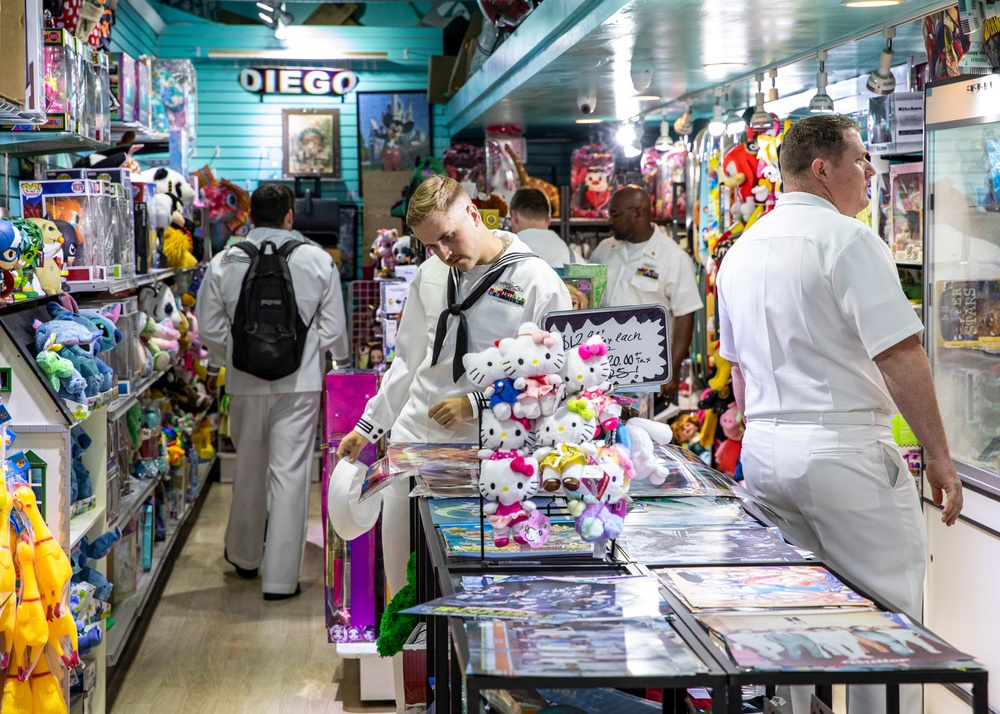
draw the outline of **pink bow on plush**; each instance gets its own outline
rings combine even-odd
[[[548,331],[538,330],[531,333],[531,337],[536,344],[543,344],[548,347],[554,346],[555,340]]]
[[[595,344],[583,344],[578,347],[578,351],[579,355],[582,359],[587,360],[593,357],[602,357],[606,355],[608,351],[608,347],[603,343],[597,343]]]
[[[522,456],[519,456],[513,459],[510,467],[512,471],[522,474],[529,477],[533,475],[534,471],[534,466],[526,462]]]
[[[513,417],[514,421],[520,422],[526,430],[531,431],[532,427],[531,420],[523,417],[521,418]]]

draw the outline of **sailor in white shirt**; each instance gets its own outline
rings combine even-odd
[[[518,189],[513,195],[510,202],[511,230],[537,255],[552,267],[558,269],[569,263],[582,262],[578,256],[560,236],[549,228],[551,207],[547,197],[537,188]]]
[[[207,269],[198,296],[196,309],[201,339],[209,351],[211,388],[221,366],[225,363],[232,435],[237,452],[233,499],[226,534],[226,556],[242,577],[255,577],[258,566],[262,571],[262,589],[267,600],[296,594],[305,543],[309,486],[326,355],[347,329],[339,277],[331,257],[323,249],[303,243],[287,258],[299,314],[310,324],[299,369],[286,377],[270,382],[233,368],[231,326],[250,258],[242,249],[232,246],[215,256]],[[251,214],[255,227],[245,240],[259,247],[267,239],[280,248],[285,242],[297,240],[290,231],[294,213],[281,186],[267,185],[258,188],[251,197]]]
[[[892,436],[890,422],[898,407],[925,449],[926,474],[939,505],[945,500],[942,521],[953,525],[962,507],[962,485],[952,464],[935,397],[930,369],[919,336],[922,325],[902,293],[888,246],[854,217],[868,204],[867,189],[873,170],[855,123],[839,115],[818,115],[798,121],[785,135],[779,162],[785,191],[774,210],[747,229],[724,258],[718,277],[721,355],[732,363],[735,397],[748,422],[741,458],[748,491],[775,515],[782,531],[853,581],[916,618],[920,618],[927,538],[914,482]],[[876,714],[885,710],[883,687],[849,687],[850,713]],[[919,711],[919,688],[903,687],[903,712]],[[808,711],[808,700],[793,692],[794,711]]]
[[[458,182],[437,175],[424,181],[411,198],[407,221],[417,238],[434,254],[418,269],[400,320],[395,357],[375,397],[370,400],[355,430],[342,440],[336,454],[355,460],[364,446],[391,431],[392,442],[453,443],[479,443],[477,416],[485,401],[465,375],[460,356],[491,347],[496,340],[516,335],[519,325],[530,320],[539,324],[548,312],[571,309],[569,294],[560,278],[513,234],[486,229],[476,208]],[[384,492],[383,533],[385,567],[390,589],[395,594],[405,583],[405,564],[409,554],[409,514],[406,485],[401,482],[388,487]]]
[[[601,242],[590,257],[591,262],[608,266],[608,282],[603,299],[604,307],[615,307],[646,304],[661,304],[667,309],[670,329],[674,381],[663,388],[668,393],[675,387],[681,364],[688,354],[693,333],[694,315],[704,305],[696,282],[694,264],[691,258],[665,233],[656,229],[651,220],[651,205],[648,193],[636,187],[627,187],[617,191],[612,198],[609,209],[609,220],[614,236]]]

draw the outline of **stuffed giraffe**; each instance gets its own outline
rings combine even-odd
[[[49,635],[45,609],[38,586],[34,558],[34,547],[26,538],[18,538],[16,553],[22,585],[22,597],[18,604],[14,638],[14,656],[18,661],[17,676],[25,682],[42,652]]]
[[[0,607],[0,669],[6,669],[10,664],[10,659],[13,646],[17,605],[15,588],[16,576],[10,546],[10,533],[9,518],[13,500],[6,488],[0,487],[0,602],[4,603]]]
[[[30,678],[30,689],[33,707],[32,714],[66,714],[68,710],[58,678],[50,670],[46,656],[43,655],[39,660]]]
[[[518,178],[522,188],[534,188],[539,190],[548,198],[550,205],[551,215],[557,217],[560,215],[560,201],[559,192],[557,187],[540,179],[535,178],[528,176],[521,162],[509,144],[505,146],[505,150],[511,158],[514,164],[518,174]]]

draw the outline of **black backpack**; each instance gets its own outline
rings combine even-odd
[[[236,247],[246,252],[252,261],[244,277],[232,325],[233,351],[233,367],[264,380],[276,380],[294,373],[300,366],[307,334],[312,321],[308,324],[304,323],[299,314],[294,288],[287,261],[291,254],[303,242],[290,239],[278,249],[272,241],[265,241],[259,249],[248,241],[237,243]]]

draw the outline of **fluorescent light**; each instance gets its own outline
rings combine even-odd
[[[583,125],[596,124],[600,124],[604,120],[595,118],[586,118],[582,119],[576,119],[575,123]]]
[[[237,60],[243,60],[248,59],[261,60],[327,61],[356,59],[361,60],[387,59],[389,55],[385,52],[360,52],[327,50],[317,45],[312,45],[306,49],[258,50],[208,50],[208,59]],[[298,28],[287,28],[290,30]]]
[[[901,4],[905,0],[843,0],[840,5],[851,8],[875,8],[895,6]]]
[[[744,62],[713,62],[709,63],[704,63],[702,67],[709,68],[735,68],[744,67],[748,64]]]
[[[634,95],[633,99],[640,101],[657,101],[661,99],[661,95],[645,94]]]

